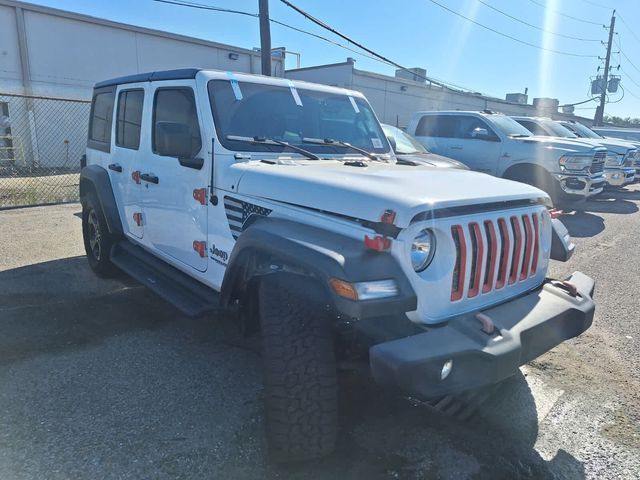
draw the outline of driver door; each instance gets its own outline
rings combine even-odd
[[[199,111],[194,90],[196,82],[187,81],[157,82],[152,85],[151,139],[145,146],[147,150],[141,170],[145,228],[145,243],[158,252],[165,255],[167,259],[178,266],[187,266],[202,272],[207,270],[207,251],[198,250],[198,245],[207,244],[207,194],[210,177],[211,162],[207,160],[206,151],[202,137],[203,130],[200,121],[203,115]],[[199,168],[175,157],[165,156],[158,153],[158,127],[159,122],[175,125],[188,130],[191,145],[186,147],[192,159],[202,159]],[[195,190],[206,190],[199,200]]]

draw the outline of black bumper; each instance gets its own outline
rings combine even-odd
[[[381,385],[398,387],[408,393],[425,398],[455,393],[496,383],[514,374],[520,366],[537,357],[566,340],[578,336],[591,326],[595,307],[593,300],[594,280],[577,271],[567,280],[577,287],[578,295],[573,297],[563,289],[548,283],[525,295],[482,312],[491,318],[496,328],[492,336],[484,333],[474,313],[458,317],[439,328],[434,328],[416,335],[378,344],[370,348],[370,366],[374,379]],[[451,373],[442,381],[441,376],[442,366],[449,360],[454,361]]]

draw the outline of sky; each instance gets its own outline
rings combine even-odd
[[[606,45],[612,10],[617,9],[611,73],[622,76],[622,90],[610,95],[604,114],[640,118],[640,29],[631,30],[630,26],[640,24],[640,0],[377,0],[290,0],[296,5],[367,47],[406,67],[425,67],[428,76],[502,99],[506,93],[523,92],[528,87],[529,101],[535,97],[555,97],[564,105],[590,99],[590,80],[603,70]],[[249,48],[260,46],[258,19],[236,14],[210,11],[160,3],[153,0],[30,0],[35,3],[103,18]],[[272,47],[284,46],[291,51],[301,53],[301,67],[345,61],[347,57],[354,57],[358,69],[393,75],[396,68],[282,26],[272,24]],[[278,0],[269,0],[271,18],[326,37],[343,44],[348,44],[333,34],[315,25]],[[194,3],[258,13],[258,0],[187,0]],[[576,115],[593,117],[596,101],[576,106]],[[286,68],[296,68],[295,57],[289,55]],[[457,13],[500,33],[495,33],[455,14]]]

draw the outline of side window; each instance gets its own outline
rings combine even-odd
[[[144,92],[141,88],[134,90],[129,90],[121,91],[118,98],[116,129],[116,145],[123,147],[137,150],[139,147],[142,116],[144,97]]]
[[[486,129],[489,135],[495,136],[495,133],[486,122],[479,118],[471,116],[465,116],[461,115],[452,117],[455,119],[455,137],[465,139],[474,139],[473,132],[477,129]]]
[[[89,130],[89,139],[90,147],[106,151],[110,151],[111,131],[115,94],[114,90],[103,92],[98,92],[94,94],[91,111]]]
[[[447,115],[426,115],[421,118],[416,129],[416,136],[439,137],[455,137],[455,121],[453,116]]]
[[[178,88],[161,88],[156,91],[154,99],[153,112],[153,151],[157,153],[156,123],[165,122],[183,124],[188,126],[191,134],[191,155],[194,156],[200,151],[202,146],[194,94],[192,89],[187,87],[182,87]]]
[[[533,122],[524,120],[518,120],[518,124],[519,123],[533,134],[535,135],[546,136],[548,135],[540,126]]]

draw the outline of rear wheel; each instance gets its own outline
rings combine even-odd
[[[90,194],[83,204],[82,221],[83,239],[88,262],[92,270],[98,275],[104,277],[112,277],[116,270],[110,259],[110,250],[114,243],[114,237],[109,231],[103,214],[95,195]]]
[[[285,462],[305,460],[326,455],[334,451],[337,434],[337,375],[332,333],[317,284],[309,279],[295,275],[275,274],[264,278],[259,285],[259,311],[262,336],[262,350],[264,381],[264,395],[266,430],[270,453],[276,461]]]

